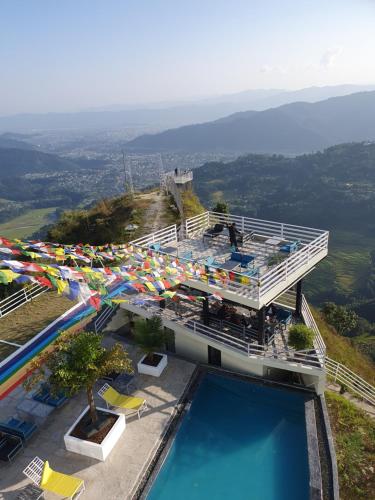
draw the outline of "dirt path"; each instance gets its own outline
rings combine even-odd
[[[142,194],[141,198],[150,202],[149,205],[145,211],[144,217],[143,232],[145,234],[151,233],[161,229],[169,224],[165,220],[165,206],[166,196],[157,192],[152,192],[150,193]]]
[[[348,392],[343,393],[345,394],[341,394],[343,397],[353,403],[356,407],[361,409],[365,411],[370,417],[375,418],[375,408],[371,405],[366,402],[359,399],[354,396]],[[340,386],[331,382],[327,383],[327,388],[333,392],[339,393],[340,391]]]

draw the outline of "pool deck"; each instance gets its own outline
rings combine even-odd
[[[85,481],[86,491],[80,498],[94,500],[121,500],[130,499],[137,484],[147,469],[151,459],[159,444],[160,440],[168,426],[170,418],[177,403],[184,392],[196,365],[169,355],[167,367],[160,378],[136,374],[135,381],[137,388],[136,395],[147,400],[149,410],[143,414],[140,420],[134,414],[126,417],[126,429],[115,447],[105,462],[100,462],[65,450],[63,439],[64,434],[86,405],[85,394],[81,392],[60,409],[55,410],[44,425],[35,434],[24,449],[11,464],[0,463],[0,500],[32,499],[37,497],[35,489],[30,487],[31,482],[22,474],[22,470],[36,456],[49,460],[51,467],[60,472],[75,475]],[[15,407],[25,395],[23,388],[19,388],[0,403],[1,420],[16,413]],[[125,345],[133,360],[138,360],[140,356],[133,345]],[[46,493],[45,500],[56,499],[54,495]],[[98,406],[105,406],[100,398],[97,398]],[[106,337],[106,343],[114,342],[110,337]],[[98,383],[96,390],[102,385]]]

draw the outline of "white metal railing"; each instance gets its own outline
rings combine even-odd
[[[113,306],[108,306],[97,318],[94,323],[94,327],[95,333],[96,333],[100,332],[106,323],[115,313],[119,306],[119,304],[117,304]]]
[[[324,341],[322,337],[319,329],[312,314],[304,295],[302,297],[302,305],[301,310],[303,319],[305,324],[315,332],[314,341],[314,345],[316,349],[319,349],[321,353],[326,353],[326,347]]]
[[[267,345],[263,346],[256,343],[250,343],[242,340],[193,320],[185,319],[169,309],[160,308],[158,305],[134,304],[136,308],[147,311],[151,314],[158,314],[164,319],[179,324],[197,334],[211,339],[217,342],[232,348],[240,352],[248,357],[256,357],[277,360],[287,363],[298,363],[302,365],[319,369],[323,369],[324,363],[323,355],[318,350],[311,354],[311,350],[305,350],[297,351],[291,348],[280,349]]]
[[[176,225],[172,225],[163,229],[150,234],[132,241],[129,243],[138,246],[148,246],[153,243],[160,243],[161,245],[170,243],[177,242],[177,229]]]
[[[343,384],[356,395],[365,400],[372,405],[375,406],[375,387],[370,384],[363,379],[344,365],[326,356],[326,362],[325,366],[327,374],[336,382]]]
[[[5,316],[35,298],[49,289],[49,288],[36,283],[30,286],[27,286],[18,291],[6,298],[0,301],[0,318]]]
[[[223,278],[216,286],[260,302],[262,298],[267,299],[265,295],[281,285],[298,277],[298,273],[308,269],[309,264],[313,265],[327,254],[329,233],[322,230],[269,221],[227,214],[221,214],[210,211],[185,220],[184,235],[186,239],[191,239],[199,235],[208,227],[218,223],[224,223],[235,222],[238,228],[246,233],[252,232],[258,236],[269,237],[279,237],[287,241],[300,241],[302,246],[279,264],[271,269],[260,277],[245,277],[240,273],[233,271],[220,273]],[[154,242],[164,244],[179,241],[176,226],[169,227],[133,241],[131,243],[141,246],[147,246]]]

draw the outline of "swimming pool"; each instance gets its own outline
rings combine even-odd
[[[146,498],[150,500],[246,499],[253,500],[303,500],[309,498],[309,477],[307,443],[304,408],[305,398],[303,394],[255,384],[238,379],[209,373],[205,375],[195,394],[191,407],[184,417],[162,467]]]

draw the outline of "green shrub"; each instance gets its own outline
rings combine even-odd
[[[135,324],[134,339],[139,348],[147,357],[151,361],[155,352],[161,349],[165,345],[166,337],[160,316],[154,316],[147,320],[143,319],[137,320]]]
[[[289,345],[297,350],[311,349],[313,346],[314,333],[312,329],[303,324],[298,324],[291,327],[289,331]]]

